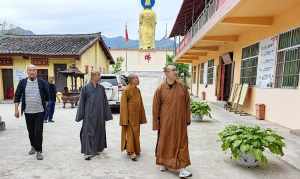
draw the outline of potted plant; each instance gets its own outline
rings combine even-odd
[[[239,164],[244,165],[248,167],[252,166],[265,165],[267,164],[267,159],[265,155],[264,156],[264,151],[267,149],[272,153],[276,155],[282,156],[284,155],[283,151],[283,147],[285,146],[284,138],[276,133],[271,129],[264,129],[258,126],[253,126],[255,127],[250,126],[240,125],[227,125],[225,129],[218,134],[222,143],[221,147],[223,151],[231,150],[232,159],[237,161]]]
[[[209,105],[207,104],[209,103],[197,101],[192,101],[191,106],[192,118],[198,120],[203,120],[204,115],[205,116],[210,116],[208,117],[212,118],[211,115],[211,109]]]

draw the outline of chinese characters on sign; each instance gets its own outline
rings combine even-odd
[[[272,88],[273,86],[274,76],[274,72],[276,64],[277,43],[278,39],[277,37],[272,37],[274,38],[269,38],[264,40],[260,42],[260,51],[258,60],[257,75],[257,81],[256,86],[260,88]]]
[[[150,62],[152,57],[151,57],[150,53],[146,53],[148,54],[145,54],[144,58],[149,64]]]

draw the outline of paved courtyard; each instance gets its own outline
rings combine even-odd
[[[156,133],[151,130],[152,126],[151,117],[151,107],[153,92],[158,83],[158,79],[148,78],[144,78],[141,85],[144,102],[148,118],[148,124],[142,126],[141,135],[142,155],[138,162],[133,162],[129,160],[125,154],[120,152],[120,128],[118,124],[119,115],[114,113],[114,120],[107,123],[107,131],[108,149],[101,155],[90,161],[85,161],[80,153],[80,148],[79,133],[81,124],[74,121],[76,110],[71,108],[63,109],[61,105],[57,105],[55,116],[55,123],[47,123],[44,127],[44,153],[45,159],[42,161],[38,161],[32,156],[28,156],[27,153],[30,147],[24,119],[15,119],[13,116],[13,104],[0,104],[0,113],[6,122],[7,130],[0,133],[0,179],[7,179],[99,179],[166,179],[177,178],[176,174],[167,172],[163,173],[159,171],[155,164],[154,152],[156,139]],[[300,178],[300,138],[289,133],[288,129],[276,125],[265,121],[258,121],[251,117],[240,117],[230,113],[225,112],[218,105],[213,105],[213,120],[202,122],[193,121],[189,129],[189,134],[190,152],[192,165],[188,169],[193,172],[193,178],[198,179],[251,179],[255,178],[260,179],[295,179]],[[250,169],[239,166],[229,159],[229,154],[223,153],[220,149],[220,145],[217,139],[217,134],[227,123],[251,123],[273,128],[286,137],[287,147],[285,151],[287,155],[282,158],[275,157],[268,154],[269,165],[263,168],[258,168]]]

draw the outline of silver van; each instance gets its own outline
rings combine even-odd
[[[106,94],[109,104],[111,108],[119,110],[120,108],[120,102],[122,87],[123,87],[121,83],[118,75],[112,74],[101,74],[101,78],[100,83],[105,89]]]

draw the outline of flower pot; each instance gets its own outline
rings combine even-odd
[[[192,119],[195,120],[202,121],[203,120],[203,116],[194,114],[192,114]]]
[[[260,164],[258,162],[252,154],[241,154],[240,159],[235,161],[240,165],[248,167],[256,167]]]
[[[202,94],[202,100],[204,100],[205,102],[206,98],[206,92],[203,91]]]
[[[256,104],[256,118],[260,120],[264,120],[265,118],[265,108],[266,108],[264,104]]]

